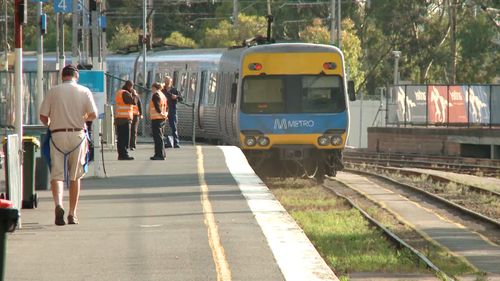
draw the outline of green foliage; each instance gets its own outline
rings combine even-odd
[[[498,28],[494,21],[496,14],[480,7],[496,8],[497,0],[454,0],[456,9],[456,54],[452,54],[452,39],[450,1],[434,0],[372,0],[370,6],[366,5],[367,1],[342,1],[342,45],[350,75],[362,92],[374,94],[376,88],[392,84],[394,63],[393,50],[400,50],[402,55],[399,61],[400,76],[402,80],[418,83],[446,83],[451,82],[453,58],[456,57],[456,83],[492,83],[498,74],[498,63],[500,56],[498,49]],[[152,31],[154,43],[169,37],[178,45],[208,47],[224,47],[238,45],[244,40],[259,35],[267,36],[267,23],[264,16],[268,14],[267,0],[239,1],[238,25],[234,27],[231,19],[233,11],[232,1],[154,1],[154,12],[147,27]],[[302,41],[328,44],[331,20],[330,1],[304,1],[272,0],[271,11],[274,17],[272,36],[277,41]],[[136,45],[142,29],[142,2],[134,0],[107,0],[106,4],[108,49],[113,50]],[[24,49],[30,51],[36,50],[36,31],[37,5],[28,5],[29,23],[24,29]],[[47,15],[49,29],[44,38],[44,51],[52,52],[56,50],[56,23],[52,5],[44,5],[44,11]],[[65,14],[65,50],[71,50],[72,24],[71,14]],[[8,39],[10,46],[14,45],[13,28],[9,28]],[[12,5],[8,6],[8,14],[13,14]],[[178,38],[176,32],[183,35]],[[183,38],[192,38],[192,42]]]
[[[207,28],[205,31],[205,36],[202,40],[201,46],[206,48],[223,47],[228,47],[238,45],[246,39],[248,39],[257,35],[262,35],[266,34],[267,22],[265,17],[251,16],[240,14],[238,17],[238,23],[236,27],[228,21],[226,20],[221,21],[216,28]]]
[[[359,89],[359,88],[365,77],[365,73],[362,60],[363,52],[360,40],[356,34],[355,29],[354,22],[349,19],[344,19],[342,22],[341,46],[344,54],[346,65],[346,70],[348,73],[348,79],[355,81],[355,89]]]
[[[127,48],[131,46],[137,46],[138,44],[139,35],[143,33],[140,30],[132,28],[130,25],[120,25],[116,27],[116,31],[112,39],[108,43],[108,49],[115,51]]]
[[[301,32],[299,32],[299,35],[300,39],[306,42],[320,44],[329,44],[330,40],[330,33],[327,27],[323,26],[321,19],[317,18],[312,21],[312,25],[308,26]]]
[[[195,48],[198,46],[197,45],[193,39],[185,37],[182,33],[178,32],[173,32],[169,37],[165,38],[164,43],[168,45],[179,46],[177,47]]]
[[[342,22],[342,34],[341,43],[344,54],[346,65],[346,70],[349,76],[348,78],[355,81],[355,88],[357,89],[364,79],[365,75],[361,59],[363,54],[360,39],[357,37],[354,22],[349,19],[344,19]],[[300,39],[308,43],[325,44],[330,44],[330,32],[326,26],[325,27],[319,18],[313,20],[312,25],[308,26],[302,31],[299,34]]]

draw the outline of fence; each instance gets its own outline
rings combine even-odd
[[[15,119],[15,90],[14,73],[11,71],[0,71],[0,82],[2,86],[0,89],[0,127],[9,128],[13,128]],[[38,124],[38,110],[34,107],[36,106],[35,99],[37,92],[36,82],[37,78],[37,72],[23,72],[23,97],[22,101],[24,110],[23,115],[23,124]],[[58,71],[44,71],[44,92],[47,92],[49,88],[58,83]]]
[[[460,126],[486,126],[491,127],[496,126],[500,126],[500,85],[471,85],[397,85],[392,88],[389,95],[386,96],[387,111],[386,120],[386,124],[391,125],[413,125]]]

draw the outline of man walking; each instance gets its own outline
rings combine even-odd
[[[89,147],[86,134],[86,122],[94,120],[98,113],[91,91],[86,87],[77,84],[79,73],[77,68],[72,65],[68,65],[62,69],[62,79],[63,83],[50,89],[42,102],[40,110],[40,119],[44,125],[49,127],[51,138],[50,148],[51,170],[51,187],[55,208],[55,225],[65,225],[63,201],[63,180],[69,180],[69,205],[68,224],[78,224],[77,212],[80,190],[80,180],[85,174],[86,157]]]
[[[176,106],[178,101],[182,101],[182,97],[180,93],[176,88],[172,86],[173,84],[172,78],[170,76],[166,76],[164,82],[165,80],[165,85],[162,91],[167,98],[168,112],[168,121],[171,131],[173,140],[173,144],[171,143],[169,138],[167,137],[166,147],[169,147],[180,148],[179,142],[179,138],[177,128],[177,117]]]

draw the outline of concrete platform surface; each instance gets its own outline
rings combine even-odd
[[[185,145],[180,149],[168,149],[166,161],[153,161],[149,159],[153,152],[153,144],[142,144],[130,154],[136,158],[132,161],[118,161],[116,151],[106,151],[104,155],[107,178],[95,178],[92,170],[83,181],[78,214],[80,225],[54,226],[54,204],[49,190],[36,191],[40,199],[38,208],[21,210],[22,228],[7,236],[6,267],[5,280],[204,280],[259,280],[339,280],[321,258],[308,239],[249,166],[240,150],[234,147],[200,146]],[[64,208],[68,208],[68,193],[66,189]]]

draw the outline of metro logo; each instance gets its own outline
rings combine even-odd
[[[274,129],[285,130],[289,128],[301,128],[305,127],[310,128],[314,127],[315,124],[313,120],[288,120],[284,118],[282,119],[275,119],[274,122]]]

